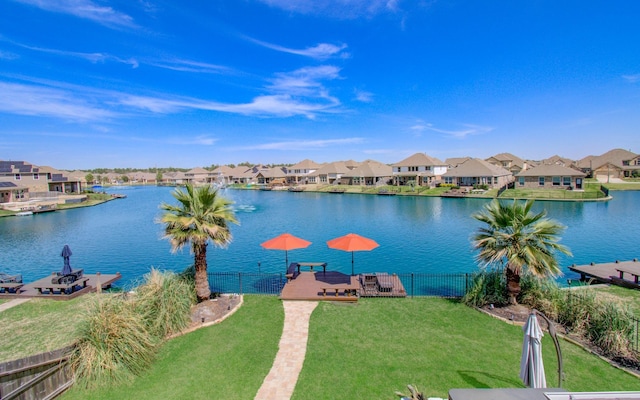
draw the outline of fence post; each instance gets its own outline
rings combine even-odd
[[[411,298],[414,298],[414,273],[411,273]]]
[[[243,294],[242,285],[242,273],[240,272],[238,273],[239,281],[239,289],[240,293],[238,294],[242,295]]]

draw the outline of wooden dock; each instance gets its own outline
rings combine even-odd
[[[64,291],[59,292],[55,290],[53,294],[48,292],[41,293],[35,288],[42,287],[47,287],[50,283],[53,275],[51,275],[33,282],[25,284],[13,292],[6,290],[0,294],[0,299],[31,298],[42,298],[60,300],[70,300],[87,293],[96,292],[99,283],[102,290],[109,289],[113,283],[121,279],[121,273],[111,274],[103,274],[97,273],[95,274],[84,274],[83,277],[88,279],[85,286],[81,285],[77,286],[70,294],[65,294]]]
[[[635,259],[631,261],[617,261],[609,263],[602,263],[598,264],[594,263],[577,266],[575,264],[569,267],[570,270],[581,275],[581,281],[594,280],[603,283],[607,283],[640,289],[640,284],[638,284],[638,275],[640,275],[640,263]]]
[[[284,300],[329,301],[336,301],[357,302],[359,297],[406,297],[406,292],[400,280],[396,275],[382,274],[365,274],[353,276],[334,271],[301,272],[296,278],[289,281],[283,287],[280,298]],[[369,277],[368,283],[373,282],[372,275],[376,280],[374,285],[365,284],[365,276]]]

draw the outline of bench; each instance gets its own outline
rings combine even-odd
[[[386,273],[376,273],[377,282],[378,286],[380,292],[391,292],[393,288],[393,281],[391,277]]]
[[[290,264],[287,270],[286,277],[288,281],[290,281],[294,279],[300,274],[299,267],[298,263],[295,263],[295,262]]]
[[[357,289],[356,289],[351,285],[334,285],[330,287],[323,287],[321,288],[323,292],[323,297],[326,297],[327,293],[327,291],[332,292],[330,291],[335,291],[335,297],[338,297],[339,295],[340,290],[343,290],[345,295],[349,297],[357,294]]]
[[[55,295],[55,291],[59,291],[61,295],[64,294],[70,294],[74,292],[76,286],[80,286],[85,289],[87,286],[88,276],[77,280],[71,283],[63,284],[44,284],[40,286],[33,286],[38,292],[39,294],[43,294],[43,292],[48,291],[50,295]]]
[[[0,293],[19,293],[21,288],[25,285],[24,284],[20,282],[2,282],[4,283],[0,283]]]
[[[637,271],[631,271],[628,269],[616,268],[616,270],[619,274],[619,278],[622,280],[624,280],[624,274],[627,273],[634,277],[634,282],[635,284],[639,284],[639,275]]]

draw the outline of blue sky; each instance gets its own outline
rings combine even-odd
[[[392,164],[418,151],[440,158],[469,156],[485,158],[503,151],[536,160],[557,154],[576,159],[618,147],[640,153],[640,1],[551,1],[255,0],[183,1],[167,0],[1,0],[0,5],[0,160],[19,160],[64,169],[108,167],[201,166],[249,161],[256,163],[294,163],[309,157],[318,162],[373,159]]]

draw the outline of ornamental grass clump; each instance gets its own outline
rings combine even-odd
[[[473,276],[473,280],[469,288],[463,297],[462,302],[467,305],[473,307],[481,307],[489,304],[500,305],[504,305],[508,303],[508,296],[505,287],[505,280],[503,271],[499,269],[488,269],[478,272]]]
[[[518,301],[532,309],[536,309],[542,312],[548,317],[557,321],[559,310],[559,304],[563,294],[556,281],[546,278],[540,278],[528,273],[522,275],[521,286],[522,290]]]
[[[632,321],[632,314],[626,309],[617,304],[609,302],[600,302],[597,306],[597,311],[594,312],[587,326],[587,336],[591,342],[600,348],[606,356],[617,357],[628,359],[637,360],[636,356],[632,350],[631,339],[634,332],[634,325]]]
[[[110,383],[119,383],[128,381],[148,367],[153,361],[159,340],[149,332],[144,321],[135,310],[131,303],[120,296],[114,297],[99,296],[89,307],[84,319],[80,322],[76,341],[71,359],[71,365],[77,381],[87,387],[96,387]]]
[[[152,268],[150,273],[146,274],[144,283],[137,287],[136,294],[132,299],[135,305],[136,312],[141,316],[150,332],[161,339],[184,330],[190,323],[191,306],[197,301],[193,284],[179,275],[172,272],[162,272]]]

